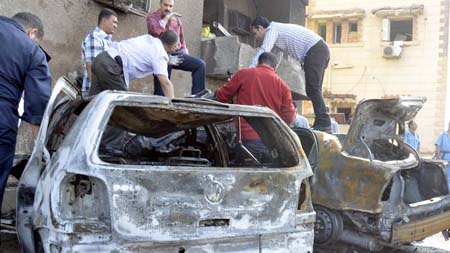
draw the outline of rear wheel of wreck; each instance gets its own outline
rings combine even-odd
[[[323,207],[319,206],[315,206],[316,216],[316,221],[314,229],[314,240],[315,244],[320,245],[326,245],[338,241],[342,233],[343,229],[343,222],[341,216],[337,213],[333,211]]]

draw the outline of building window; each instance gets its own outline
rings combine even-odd
[[[334,23],[333,28],[334,26],[333,33],[333,43],[335,44],[339,44],[341,43],[342,33],[342,24],[340,23]]]
[[[350,124],[350,118],[352,111],[352,109],[350,108],[337,108],[337,113],[341,113],[345,115],[345,124]]]
[[[121,11],[128,12],[145,17],[150,8],[151,2],[151,0],[130,0],[126,1],[108,0],[94,0],[94,1],[107,6]]]
[[[358,25],[357,21],[350,21],[349,24],[349,33],[356,32],[358,32]]]
[[[322,37],[324,41],[326,41],[327,29],[327,24],[325,23],[319,23],[318,26],[318,32],[319,36],[321,36]]]
[[[398,40],[403,41],[412,41],[413,37],[413,19],[407,19],[403,20],[390,20],[389,39],[389,41],[394,41]]]

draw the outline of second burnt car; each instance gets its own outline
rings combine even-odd
[[[124,92],[103,92],[89,102],[80,99],[79,92],[67,79],[60,79],[57,83],[47,108],[33,152],[18,185],[17,210],[17,232],[23,252],[173,252],[181,253],[284,252],[312,252],[315,215],[312,205],[308,178],[313,174],[296,134],[269,109],[225,104],[203,99],[177,99]],[[243,146],[239,136],[240,120],[245,120],[253,126],[270,152],[271,162],[259,161]],[[122,136],[119,149],[113,148],[111,136]]]
[[[314,132],[307,129],[295,129],[309,158],[314,174],[311,180],[313,204],[317,214],[317,220],[315,228],[315,244],[326,245],[340,241],[359,246],[374,251],[380,250],[384,247],[396,247],[422,239],[450,228],[450,196],[448,187],[445,162],[421,158],[413,148],[404,142],[405,122],[411,120],[423,106],[426,98],[418,97],[399,97],[401,98],[364,100],[357,107],[347,136],[337,136],[321,132]]]

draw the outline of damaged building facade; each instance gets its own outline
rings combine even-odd
[[[444,130],[445,120],[450,112],[446,111],[446,101],[450,101],[448,89],[448,35],[449,1],[399,0],[385,2],[365,0],[361,1],[309,0],[307,26],[325,39],[330,48],[331,54],[331,60],[324,81],[324,89],[335,97],[341,95],[352,95],[356,97],[355,102],[368,98],[395,97],[403,95],[424,96],[428,99],[421,112],[416,119],[419,126],[418,131],[421,137],[421,152],[433,152],[435,138]],[[352,104],[344,99],[332,99],[330,103],[331,111],[335,113],[352,111]]]

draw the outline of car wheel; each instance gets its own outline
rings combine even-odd
[[[338,240],[343,230],[343,222],[340,214],[333,211],[329,209],[319,206],[315,206],[314,208],[316,212],[316,221],[314,229],[314,242],[319,245],[324,245],[335,242]]]

